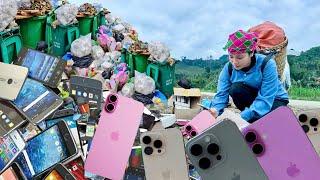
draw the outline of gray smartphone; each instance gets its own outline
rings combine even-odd
[[[27,78],[17,98],[13,102],[13,103],[22,114],[24,114],[31,123],[36,124],[43,120],[62,105],[63,104],[63,100],[51,90],[47,88],[42,84],[41,83],[31,79]]]
[[[187,155],[201,177],[202,180],[210,180],[214,179],[225,180],[237,180],[241,179],[252,180],[267,180],[268,178],[254,155],[247,145],[243,137],[236,124],[230,120],[226,119],[220,121],[204,131],[204,132],[189,140],[186,145],[186,149]]]
[[[27,122],[27,121],[26,117],[21,114],[9,101],[1,100],[0,101],[0,137],[3,137],[7,135],[11,132],[16,129],[22,125]]]
[[[16,99],[23,85],[28,74],[28,68],[27,68],[20,66],[9,64],[1,63],[0,61],[0,97],[1,99],[12,100]]]
[[[46,85],[50,87],[55,88],[57,87],[62,77],[63,72],[65,67],[65,61],[61,60],[56,57],[32,49],[28,49],[24,48],[25,49],[22,49],[18,57],[14,62],[14,64],[20,65],[28,68],[29,72],[28,76],[31,78],[41,82]]]

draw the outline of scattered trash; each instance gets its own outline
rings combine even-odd
[[[56,13],[58,23],[65,26],[77,23],[76,14],[77,16],[77,7],[75,5],[71,4],[66,4],[58,8],[55,12],[55,15]]]
[[[9,24],[13,22],[15,17],[16,16],[18,7],[16,1],[14,0],[2,0],[0,6],[0,31],[2,31],[6,29],[9,25]]]

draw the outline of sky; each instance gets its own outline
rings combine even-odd
[[[170,50],[172,57],[177,58],[184,56],[191,58],[206,58],[210,56],[217,58],[226,53],[222,48],[227,41],[228,35],[239,29],[246,30],[265,21],[271,21],[283,28],[289,41],[288,48],[297,51],[304,51],[316,46],[320,46],[320,2],[317,0],[244,0],[240,1],[232,0],[131,0],[107,0],[103,1],[91,0],[71,0],[72,3],[81,4],[85,2],[100,2],[106,8],[110,10],[113,16],[119,17],[124,21],[129,23],[138,31],[139,39],[146,42],[159,41],[165,44]]]

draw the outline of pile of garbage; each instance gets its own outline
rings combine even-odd
[[[75,5],[71,4],[66,4],[62,6],[55,10],[56,17],[58,21],[52,24],[55,25],[59,24],[64,25],[64,26],[73,24],[77,23],[77,18],[76,20],[77,12],[77,7]]]
[[[14,21],[14,19],[16,15],[18,8],[17,4],[15,0],[5,0],[7,1],[2,0],[0,6],[0,31],[4,31],[4,30],[12,27],[16,25]]]
[[[19,9],[17,13],[17,17],[18,19],[29,18],[35,16],[42,16],[52,11],[53,8],[51,2],[48,0],[32,0],[28,1],[24,0],[19,3]]]
[[[98,11],[96,9],[92,4],[88,3],[85,3],[79,7],[78,10],[78,15],[76,16],[81,17],[88,16],[92,16],[96,15]]]

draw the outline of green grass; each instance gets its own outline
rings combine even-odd
[[[289,93],[289,98],[292,99],[304,100],[315,101],[320,101],[320,88],[316,88],[298,87],[294,87],[294,86],[290,88]]]
[[[190,74],[194,75],[196,74],[200,74],[204,72],[204,69],[196,66],[191,66],[180,63],[179,63],[175,65],[177,66],[176,67],[175,71],[177,71],[174,73],[179,74]]]

